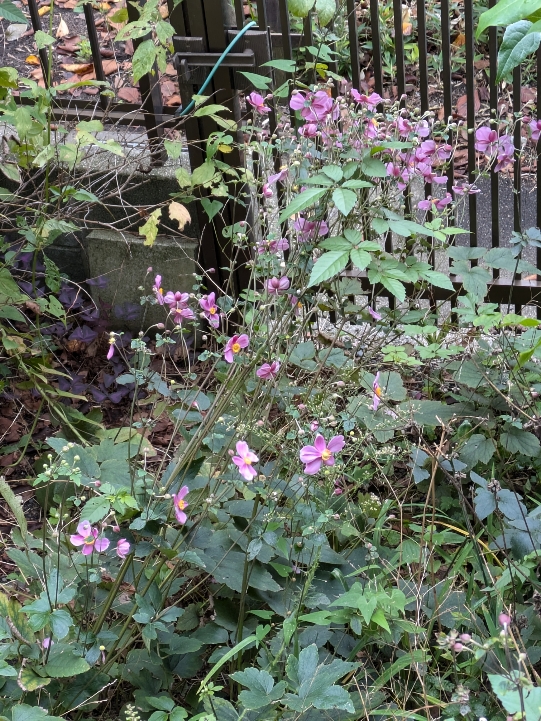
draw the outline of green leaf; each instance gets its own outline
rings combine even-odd
[[[17,704],[12,706],[11,712],[12,716],[12,721],[63,721],[60,717],[52,716],[48,716],[48,712],[46,710],[39,706],[23,704]]]
[[[314,5],[314,0],[288,0],[288,6],[289,10],[294,17],[304,18],[307,17],[310,11]]]
[[[295,346],[291,354],[289,359],[291,363],[307,370],[314,370],[317,366],[314,360],[315,354],[315,344],[311,341],[305,341],[307,342],[300,343]],[[288,576],[291,570],[288,566]]]
[[[151,38],[142,42],[136,49],[133,55],[132,64],[133,82],[136,83],[146,74],[152,71],[155,60],[156,61],[158,49]]]
[[[266,706],[282,697],[285,690],[285,683],[283,680],[275,686],[273,677],[266,671],[253,668],[248,668],[245,670],[231,674],[231,678],[238,683],[248,688],[248,691],[242,691],[239,696],[240,700],[246,709],[251,710],[255,710]]]
[[[283,698],[283,702],[288,708],[301,713],[312,707],[324,710],[337,708],[353,713],[354,709],[353,705],[346,690],[333,684],[348,673],[358,668],[358,664],[350,663],[337,659],[330,664],[319,664],[319,657],[318,648],[314,643],[300,652],[298,658],[292,655],[287,659],[286,671],[291,687],[296,693],[287,693]]]
[[[535,458],[539,455],[540,447],[540,442],[536,436],[529,432],[510,426],[507,431],[501,434],[500,440],[503,447],[511,453],[520,453],[531,458]]]
[[[377,233],[375,234],[381,235],[385,234],[389,229],[389,223],[385,220],[381,218],[372,218],[371,225],[372,229]]]
[[[15,182],[19,183],[21,180],[20,172],[18,166],[14,163],[7,163],[0,163],[0,171],[9,179]]]
[[[31,667],[25,665],[21,670],[18,680],[18,684],[26,691],[31,692],[48,685],[52,679],[47,677],[42,677],[35,673]]]
[[[268,86],[272,83],[272,79],[258,74],[245,71],[238,71],[248,79],[251,84],[257,89],[265,91],[268,91]]]
[[[401,302],[405,301],[406,291],[405,286],[400,281],[395,278],[385,275],[381,274],[379,279],[382,285],[394,296]]]
[[[486,464],[490,461],[496,450],[494,442],[491,438],[488,438],[481,434],[473,434],[468,440],[464,446],[460,451],[460,458],[471,467],[475,466],[479,462]]]
[[[209,104],[198,108],[194,113],[194,117],[201,117],[212,116],[218,113],[223,111],[230,112],[228,108],[222,105],[218,104]]]
[[[322,173],[332,180],[337,183],[343,178],[343,171],[339,166],[335,165],[327,165],[322,168]]]
[[[340,188],[338,188],[333,191],[332,198],[337,208],[344,216],[348,216],[351,211],[354,207],[357,201],[357,195],[351,190]]]
[[[369,177],[387,177],[387,170],[385,164],[380,160],[369,155],[363,159],[362,164],[362,172]]]
[[[308,285],[310,287],[316,285],[335,276],[345,268],[349,260],[349,251],[331,251],[321,255],[313,266]]]
[[[162,711],[171,712],[175,705],[175,703],[170,697],[164,696],[157,697],[155,696],[145,697],[145,702],[152,706],[154,708]]]
[[[428,282],[434,286],[452,291],[455,289],[449,277],[443,273],[438,271],[428,270],[420,273],[420,277]]]
[[[210,221],[220,212],[223,207],[223,203],[217,200],[212,200],[203,196],[201,199],[201,203]]]
[[[171,141],[165,138],[164,143],[165,149],[169,157],[173,159],[178,159],[182,152],[182,143],[179,141]]]
[[[269,67],[274,68],[281,71],[291,73],[295,71],[297,65],[295,60],[287,59],[278,59],[264,62],[261,67]]]
[[[139,234],[145,237],[144,245],[152,247],[158,234],[159,222],[161,214],[161,208],[157,208],[148,216],[147,220],[139,229]]]
[[[350,253],[350,258],[353,265],[357,268],[362,271],[368,266],[372,259],[369,253],[364,250],[358,249],[353,249]]]
[[[527,686],[519,687],[516,681],[514,681],[507,676],[488,674],[488,677],[495,693],[507,712],[512,715],[522,713],[525,721],[539,721],[541,714],[541,687],[528,688]]]
[[[5,1],[0,3],[0,17],[5,18],[8,22],[13,23],[19,23],[27,25],[28,24],[28,20],[20,9],[11,2]]]
[[[336,4],[335,0],[316,0],[315,6],[315,10],[317,13],[320,26],[326,26],[333,18],[336,12]]]
[[[318,247],[327,250],[331,250],[350,251],[352,245],[349,241],[344,238],[340,236],[336,236],[324,240],[318,243]]]
[[[192,185],[195,186],[199,185],[203,185],[210,182],[213,178],[216,172],[215,163],[207,159],[203,164],[195,169],[192,174]]]
[[[110,18],[111,21],[117,24],[123,23],[128,20],[128,13],[127,8],[121,8],[114,13]]]
[[[51,678],[68,678],[86,672],[90,667],[84,658],[77,656],[69,646],[63,645],[54,645],[51,649],[49,660],[44,666],[45,671]]]
[[[533,24],[523,19],[507,27],[498,55],[498,70],[496,82],[498,82],[511,73],[513,69],[522,63],[527,57],[535,52],[539,46],[541,41],[541,33],[532,31]]]
[[[492,274],[486,269],[479,266],[472,267],[465,261],[460,260],[454,262],[451,271],[460,275],[463,286],[465,290],[475,296],[480,300],[486,296],[488,289],[488,283],[492,281]]]
[[[397,673],[410,666],[417,667],[418,664],[425,665],[430,658],[426,652],[426,651],[420,649],[406,654],[399,658],[384,671],[379,673],[372,688],[379,689],[386,685]]]
[[[328,191],[325,189],[314,188],[306,190],[295,197],[283,211],[280,215],[279,220],[282,223],[292,216],[303,211],[314,204],[324,196]]]
[[[86,520],[92,523],[96,523],[106,517],[110,510],[110,502],[104,497],[99,496],[89,499],[86,503],[81,513],[80,519],[81,521]]]
[[[476,33],[477,39],[485,29],[492,26],[497,26],[506,27],[515,22],[527,18],[541,8],[541,0],[500,0],[494,7],[484,12],[480,15]]]
[[[363,180],[354,179],[352,180],[348,180],[342,184],[342,188],[348,188],[357,189],[373,187],[373,183]]]
[[[34,40],[39,51],[40,50],[55,43],[55,39],[50,35],[46,33],[41,30],[37,30],[34,35]]]
[[[391,230],[398,235],[405,237],[408,237],[414,234],[433,235],[432,231],[422,225],[406,219],[401,219],[397,220],[393,219],[389,219],[388,223]]]

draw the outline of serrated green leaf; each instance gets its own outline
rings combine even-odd
[[[41,30],[37,30],[34,35],[34,40],[39,51],[40,50],[54,44],[55,40],[52,36],[46,33]]]
[[[52,679],[48,677],[42,677],[35,673],[31,667],[25,665],[21,670],[18,680],[18,684],[27,692],[31,692],[48,685]]]
[[[288,8],[291,13],[294,17],[303,18],[307,17],[310,11],[314,5],[315,0],[288,0]]]
[[[322,173],[332,180],[337,183],[343,178],[343,171],[339,166],[335,165],[327,165],[322,168]]]
[[[362,172],[369,177],[387,177],[387,170],[385,164],[380,160],[371,156],[366,156],[362,162]]]
[[[319,24],[322,26],[326,26],[333,18],[336,12],[336,4],[335,0],[316,0],[315,6],[315,10],[318,16]]]
[[[519,65],[529,56],[537,50],[541,41],[541,33],[533,30],[533,24],[525,20],[523,20],[512,24],[506,28],[503,40],[498,53],[498,70],[496,81],[498,82],[507,76],[511,74],[512,70]]]
[[[350,252],[350,257],[351,261],[355,267],[362,271],[366,269],[366,268],[372,260],[371,256],[367,251],[359,249],[352,249]]]
[[[527,18],[541,8],[541,0],[500,0],[494,7],[484,12],[480,15],[476,33],[477,39],[487,27],[496,26],[507,27],[511,24]]]
[[[11,23],[19,23],[23,24],[28,25],[28,21],[21,9],[14,5],[14,3],[4,0],[4,2],[0,2],[0,17],[2,17]]]
[[[324,196],[328,191],[325,189],[312,188],[304,191],[295,197],[282,212],[279,218],[279,222],[283,222],[292,216],[303,211],[314,204]]]
[[[496,450],[494,442],[491,438],[488,438],[481,434],[473,434],[466,443],[460,450],[460,458],[471,467],[475,466],[479,462],[486,464],[490,461]]]
[[[80,656],[77,656],[70,647],[63,646],[60,650],[57,645],[52,647],[48,662],[44,666],[45,671],[51,678],[68,678],[86,672],[90,667],[86,660]]]
[[[255,710],[266,706],[282,697],[285,689],[285,682],[282,681],[275,686],[273,677],[266,671],[253,668],[248,668],[245,670],[231,674],[231,678],[238,683],[248,688],[248,691],[242,691],[239,698],[247,710]]]
[[[534,458],[538,456],[541,448],[539,439],[531,433],[511,426],[507,431],[501,434],[500,439],[502,446],[511,453],[520,453],[530,458]]]
[[[354,208],[357,201],[357,195],[351,190],[340,188],[336,188],[332,194],[332,198],[337,208],[344,216],[348,216],[352,209]]]
[[[308,287],[316,285],[335,276],[345,268],[349,260],[349,252],[338,250],[324,253],[315,263],[310,276]]]
[[[133,82],[136,83],[146,74],[151,72],[155,61],[156,61],[158,50],[152,39],[149,39],[142,42],[136,49],[133,55],[132,62],[132,66]]]

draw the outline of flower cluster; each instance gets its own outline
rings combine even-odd
[[[70,542],[77,547],[81,547],[81,551],[84,556],[90,556],[95,550],[98,554],[104,552],[110,547],[110,540],[104,537],[100,538],[100,532],[97,527],[92,527],[89,521],[85,520],[80,522],[77,527],[77,533],[70,536]],[[125,559],[130,550],[130,544],[126,539],[122,538],[117,542],[116,549],[116,553],[119,558]]]
[[[495,158],[497,162],[494,167],[494,172],[499,172],[514,162],[514,143],[512,138],[506,134],[500,136],[497,131],[486,126],[482,126],[475,131],[475,149],[492,160]]]

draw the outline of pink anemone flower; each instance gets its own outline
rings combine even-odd
[[[314,93],[294,92],[290,101],[290,107],[294,110],[300,110],[301,116],[310,123],[315,123],[323,121],[332,112],[334,103],[333,99],[328,95],[326,91],[321,90]]]
[[[490,155],[496,147],[498,142],[498,133],[496,130],[492,130],[488,127],[484,126],[477,129],[475,133],[475,137],[476,141],[475,145],[475,149],[483,153]]]
[[[126,555],[130,552],[130,543],[126,539],[122,538],[117,543],[116,552],[118,557],[125,560]]]
[[[257,243],[257,250],[258,254],[264,254],[265,252],[276,253],[280,251],[287,250],[289,249],[289,243],[287,239],[283,238],[282,239],[276,240],[263,239]]]
[[[110,544],[110,542],[107,538],[98,539],[99,532],[97,528],[93,528],[88,521],[81,521],[77,527],[77,534],[70,535],[70,542],[76,546],[82,546],[81,552],[86,556],[91,555],[94,550],[98,552],[106,551]]]
[[[200,298],[199,304],[204,312],[204,315],[212,327],[218,328],[220,324],[220,316],[218,307],[216,305],[216,297],[214,292]]]
[[[179,303],[176,308],[171,306],[170,314],[173,316],[173,320],[176,325],[181,325],[184,320],[194,320],[195,316],[193,312],[190,308],[182,307]]]
[[[163,289],[161,286],[162,280],[162,276],[158,274],[155,277],[154,285],[152,289],[153,292],[159,305],[163,305],[165,301],[164,300]]]
[[[185,293],[168,291],[164,297],[164,303],[172,307],[179,308],[183,308],[187,307],[189,300],[189,294]]]
[[[188,486],[183,486],[177,493],[173,495],[173,501],[175,516],[179,524],[184,525],[187,520],[187,515],[184,510],[188,507],[188,503],[184,499],[187,494],[188,494],[189,490]]]
[[[258,457],[249,448],[247,443],[243,441],[236,442],[236,450],[238,455],[232,457],[232,460],[239,469],[239,471],[245,480],[250,481],[257,476],[257,473],[251,464],[258,462]]]
[[[260,378],[264,380],[270,380],[275,379],[279,371],[280,367],[280,362],[276,360],[271,363],[265,363],[260,366],[256,371],[256,375]]]
[[[227,341],[227,343],[224,349],[224,356],[225,360],[229,363],[233,363],[234,359],[234,355],[238,354],[241,350],[249,346],[250,341],[249,336],[245,334],[235,335]]]
[[[316,237],[325,235],[330,231],[325,220],[314,221],[310,221],[302,217],[298,217],[293,224],[293,228],[298,232],[298,240],[301,242],[313,241]]]
[[[320,470],[322,465],[331,466],[335,464],[334,454],[340,452],[343,448],[345,444],[344,437],[341,435],[334,436],[327,444],[324,437],[320,434],[317,434],[313,446],[309,445],[303,447],[300,451],[300,460],[305,463],[304,472],[308,475],[314,475]]]
[[[268,280],[266,284],[266,288],[269,295],[279,296],[285,292],[290,286],[290,280],[285,276],[278,278],[274,277]]]
[[[258,92],[253,92],[246,97],[246,101],[251,105],[258,114],[265,114],[269,113],[271,109],[265,105],[265,100]]]
[[[380,372],[378,371],[374,379],[373,384],[373,402],[369,409],[376,411],[379,406],[380,402],[381,402],[382,390],[379,384]]]

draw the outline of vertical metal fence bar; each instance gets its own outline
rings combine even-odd
[[[160,86],[158,80],[159,76],[156,61],[153,66],[153,74],[148,73],[140,78],[139,84],[142,100],[142,110],[144,114],[144,121],[150,148],[151,165],[156,166],[163,165],[167,157],[163,144],[162,114],[163,110]],[[127,7],[129,22],[139,20],[139,9],[131,2],[127,2]],[[134,50],[150,36],[135,38],[133,42]]]
[[[346,6],[347,8],[348,33],[349,37],[349,47],[351,66],[351,73],[352,85],[355,90],[360,90],[360,71],[359,48],[356,13],[356,6],[354,0],[347,0]]]
[[[378,0],[370,0],[370,21],[372,40],[372,60],[374,69],[375,91],[383,97],[383,79],[382,60],[380,36],[379,21],[379,11]]]
[[[106,81],[106,77],[104,72],[103,67],[100,49],[100,45],[94,18],[92,3],[85,3],[83,7],[92,54],[95,74],[98,81]],[[105,109],[108,104],[107,98],[100,94],[99,98],[101,106]]]
[[[402,98],[405,93],[405,70],[404,51],[403,30],[402,7],[402,0],[393,0],[395,40],[396,66],[396,73],[397,91],[401,106],[405,106],[405,102]]]
[[[498,36],[498,27],[491,27],[489,30],[489,75],[490,73],[489,84],[490,126],[497,129],[498,125],[497,121],[498,113],[498,86],[496,82],[497,70]],[[491,225],[491,243],[492,247],[499,247],[500,243],[499,200],[499,175],[494,170],[494,163],[492,163],[490,170]],[[489,0],[489,8],[493,7],[498,0]],[[499,277],[499,270],[494,269],[493,275],[494,279]]]
[[[467,125],[468,131],[475,128],[475,97],[476,93],[474,60],[475,56],[475,45],[473,11],[473,0],[464,0],[466,47],[466,78],[467,100]],[[470,242],[470,246],[476,247],[478,243],[477,210],[477,195],[472,193],[468,195]],[[475,179],[476,158],[475,141],[475,136],[474,132],[468,132],[468,183],[473,183]]]
[[[513,136],[515,161],[513,171],[513,225],[516,232],[521,232],[521,137],[521,120],[514,117],[515,124]],[[521,67],[517,66],[513,71],[513,113],[514,115],[520,111],[521,107]],[[515,304],[515,313],[521,313],[521,304]],[[517,273],[514,278],[521,279],[521,273]]]
[[[263,31],[267,29],[267,24],[268,26],[266,7],[265,0],[257,0],[256,7],[257,5],[257,18],[258,26],[259,30]]]
[[[244,13],[243,0],[234,0],[235,17],[238,30],[242,29],[244,22]]]
[[[540,157],[541,151],[541,136],[536,145],[536,176],[537,184],[536,207],[536,223],[537,227],[541,228],[541,161]],[[541,104],[539,100],[541,97],[541,47],[537,52],[537,109],[536,118],[538,121],[541,117]],[[541,248],[537,248],[536,257],[536,264],[538,268],[541,266]],[[541,303],[538,302],[537,309],[537,317],[541,320]]]
[[[425,0],[417,0],[418,45],[419,53],[419,87],[421,103],[421,112],[426,113],[429,109],[428,80],[428,68],[426,22],[426,4]]]
[[[449,0],[441,0],[442,68],[442,73],[445,121],[448,122],[452,115],[452,88],[451,65],[450,17]],[[448,191],[451,192],[454,181],[454,164],[451,158],[448,173]],[[449,144],[453,145],[453,133],[449,132]]]
[[[288,9],[287,0],[278,0],[279,4],[281,31],[282,48],[283,58],[289,60],[293,60],[293,52],[291,35],[289,11]],[[293,77],[292,73],[285,73],[286,79],[290,81]],[[288,101],[287,106],[287,112],[291,119],[291,113]],[[292,89],[290,85],[288,99],[290,98]]]
[[[312,25],[312,14],[310,11],[305,19],[304,17],[303,26],[303,39],[302,44],[306,46],[314,46],[313,30]],[[314,64],[314,68],[312,70],[309,74],[312,83],[315,84],[317,83],[317,77],[315,67],[316,62],[319,61],[317,57],[310,54],[310,58],[311,57]]]
[[[28,0],[28,5],[32,26],[35,33],[42,28],[41,18],[39,14],[36,0]],[[41,64],[45,86],[48,87],[49,67],[49,60],[48,49],[45,47],[38,51],[41,63]]]

